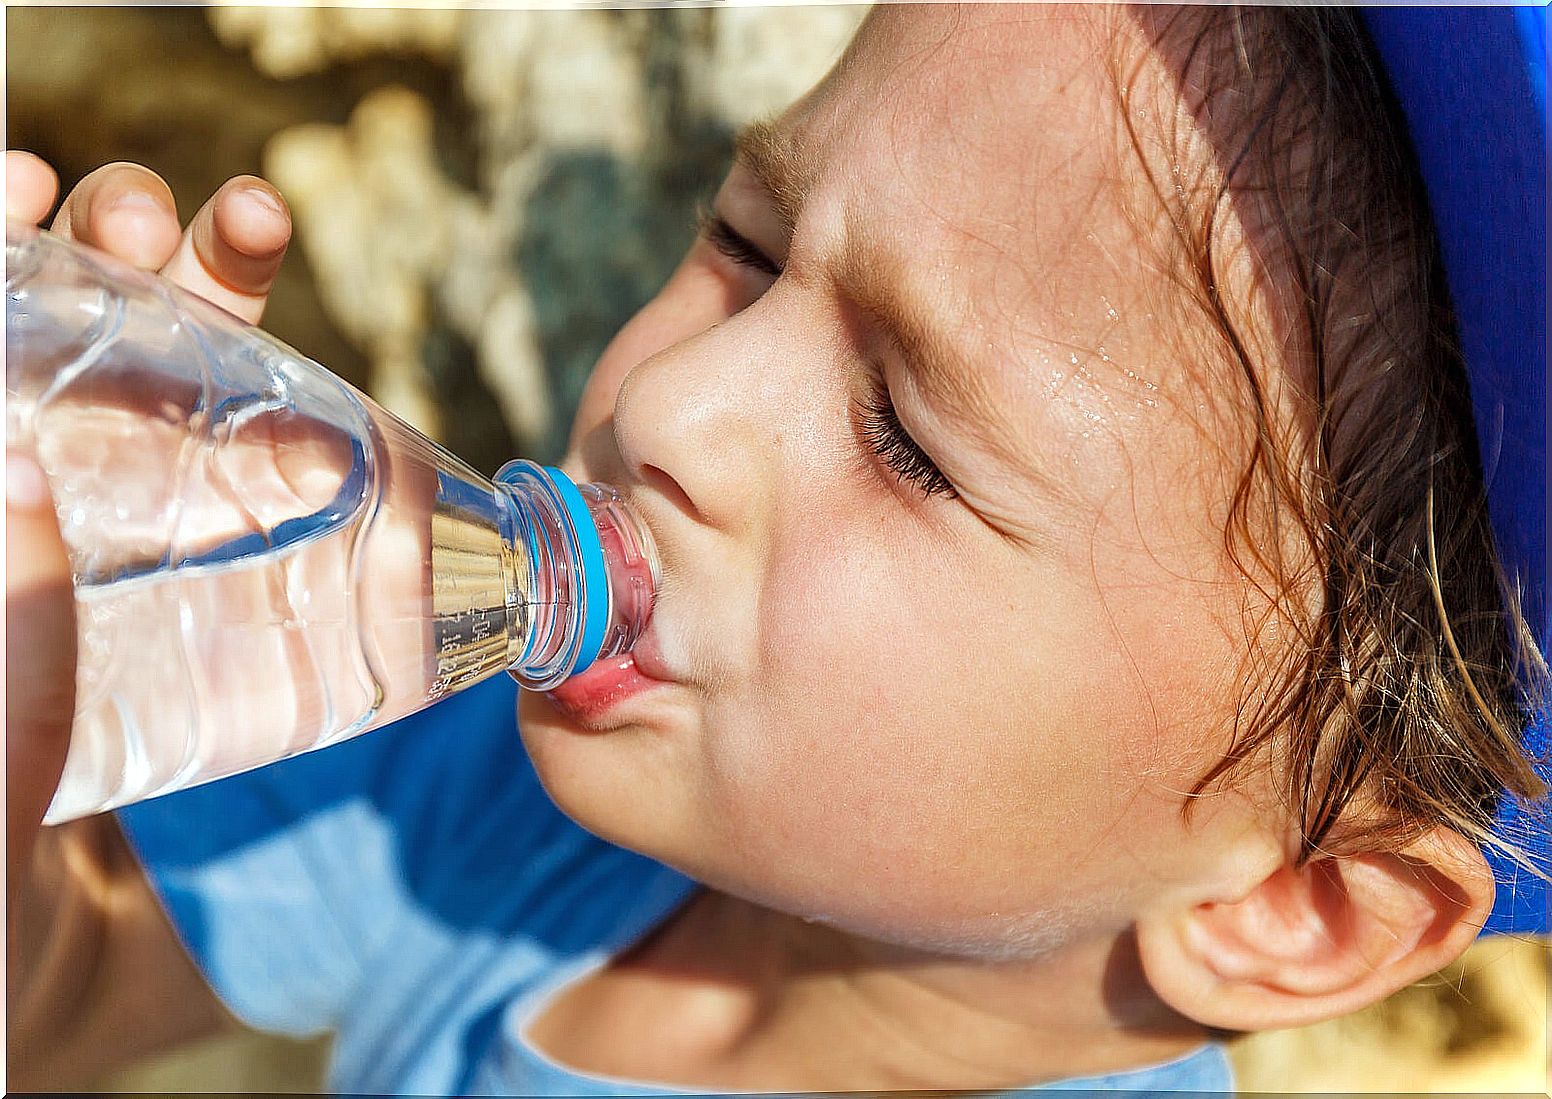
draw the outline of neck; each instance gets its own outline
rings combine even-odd
[[[721,1077],[802,1090],[999,1088],[1122,1070],[1172,1059],[1203,1043],[1208,1034],[1158,1001],[1143,976],[1131,934],[1126,931],[1079,940],[1030,960],[981,962],[879,944],[719,894],[705,892],[677,919],[623,963],[675,978],[675,986],[696,999],[696,1018],[707,1021],[697,1058]]]

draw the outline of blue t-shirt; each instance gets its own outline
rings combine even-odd
[[[523,751],[515,725],[514,684],[501,676],[399,723],[336,747],[126,809],[119,818],[186,946],[219,996],[240,1019],[258,1029],[299,1036],[335,1032],[328,1086],[342,1093],[414,1094],[625,1095],[677,1093],[681,1089],[580,1075],[548,1060],[524,1040],[524,1027],[556,993],[648,934],[692,895],[695,883],[658,863],[609,844],[576,827],[545,795]],[[1156,1068],[1046,1086],[1050,1088],[1168,1092],[1230,1091],[1232,1081],[1221,1048],[1210,1046]]]

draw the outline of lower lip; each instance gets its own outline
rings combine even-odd
[[[662,680],[653,678],[640,671],[633,656],[626,654],[601,660],[585,671],[569,679],[546,693],[547,699],[565,716],[585,727],[602,728],[608,714],[624,701],[663,684]]]

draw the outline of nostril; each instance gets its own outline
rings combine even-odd
[[[640,468],[640,478],[645,485],[659,492],[673,504],[697,522],[705,522],[706,518],[686,491],[670,474],[655,465],[643,463]]]

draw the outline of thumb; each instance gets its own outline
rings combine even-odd
[[[70,566],[53,511],[45,476],[32,457],[8,449],[6,464],[6,609],[7,871],[12,888],[27,866],[42,816],[57,786],[67,751],[74,705],[76,638]]]

